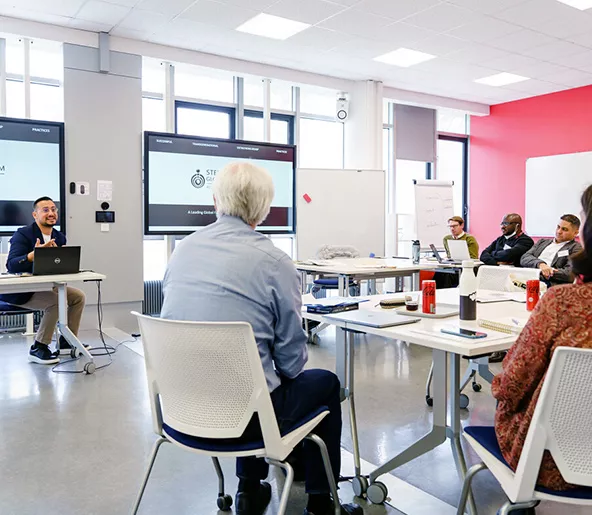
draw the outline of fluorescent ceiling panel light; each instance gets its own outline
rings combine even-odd
[[[580,10],[586,10],[592,8],[592,0],[557,0],[560,2]]]
[[[475,80],[474,82],[491,86],[503,86],[520,82],[530,80],[530,78],[514,74],[504,72],[490,76]]]
[[[281,17],[260,13],[235,29],[238,31],[279,40],[284,40],[310,27],[312,25]]]
[[[409,67],[435,58],[436,56],[429,54],[405,48],[400,48],[396,50],[374,58],[375,61],[381,62],[392,65],[403,67]]]

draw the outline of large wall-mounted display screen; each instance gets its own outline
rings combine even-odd
[[[257,230],[270,234],[295,233],[295,146],[228,140],[224,140],[169,134],[146,132],[144,143],[144,160],[145,234],[187,234],[212,223],[216,218],[211,187],[218,171],[230,162],[247,160],[265,169],[272,175],[275,188],[275,196],[272,202],[270,214]]]

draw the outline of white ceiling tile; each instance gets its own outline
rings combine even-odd
[[[16,18],[26,19],[28,20],[57,25],[67,25],[72,18],[64,16],[46,13],[45,12],[25,10],[11,5],[0,5],[0,15]]]
[[[585,33],[565,38],[567,40],[574,43],[588,48],[592,48],[592,30]]]
[[[125,28],[119,26],[114,28],[110,31],[110,35],[125,38],[143,41],[150,39],[154,32],[149,31],[133,30],[135,29]]]
[[[443,56],[462,49],[472,44],[465,40],[458,38],[449,36],[445,34],[438,34],[421,40],[420,40],[407,46],[408,48],[422,52],[438,56]]]
[[[546,35],[526,29],[504,36],[500,38],[488,41],[488,45],[503,49],[512,52],[520,53],[524,51],[535,47],[557,42],[557,40]]]
[[[442,3],[406,19],[407,23],[440,32],[448,31],[471,22],[479,16],[475,13],[466,9],[455,6],[451,4]]]
[[[259,13],[254,10],[229,5],[209,0],[198,0],[195,4],[181,14],[179,18],[184,18],[196,21],[202,23],[230,29],[235,29],[242,24]]]
[[[355,9],[349,9],[319,24],[320,27],[326,28],[352,34],[357,36],[366,37],[372,37],[381,29],[392,23],[391,19]]]
[[[449,32],[450,35],[476,42],[483,42],[499,38],[512,33],[518,32],[522,28],[520,27],[492,17],[483,15],[471,22],[455,29]]]
[[[571,71],[569,68],[548,62],[540,61],[535,64],[529,66],[521,67],[514,71],[518,74],[533,79],[545,79],[546,76],[564,73]]]
[[[530,0],[495,14],[495,17],[519,25],[526,27],[531,27],[552,20],[558,20],[565,16],[573,15],[573,8],[561,3],[556,0]]]
[[[526,1],[527,0],[447,0],[451,3],[463,7],[487,14],[493,14],[515,6]]]
[[[585,52],[580,53],[567,57],[562,60],[562,64],[567,67],[581,70],[585,71],[592,72],[592,51],[589,50]]]
[[[2,2],[5,4],[21,10],[27,10],[49,14],[58,16],[73,17],[85,2],[85,0],[54,0],[50,1],[44,0],[10,0]]]
[[[220,0],[224,3],[227,4],[255,10],[259,10],[261,11],[276,2],[278,0]],[[157,0],[162,1],[164,0]]]
[[[292,0],[280,0],[265,10],[266,13],[305,23],[316,24],[344,10],[346,7],[322,0],[299,0],[295,2]]]
[[[195,0],[140,0],[136,8],[144,10],[172,16],[177,15],[181,13],[195,2]]]
[[[557,74],[552,74],[545,77],[545,80],[549,82],[566,86],[575,87],[586,86],[592,84],[592,73],[588,73],[580,70],[569,70],[569,71]]]
[[[592,34],[592,17],[574,9],[574,14],[569,15],[561,18],[548,20],[542,23],[532,24],[530,28],[554,37],[561,39],[565,39],[575,35],[579,35],[585,33]]]
[[[115,4],[127,7],[135,7],[138,2],[138,0],[102,0],[107,3]]]
[[[98,22],[98,23],[115,25],[121,21],[130,11],[131,8],[112,4],[97,0],[89,0],[80,10],[77,14],[76,18],[84,20]]]
[[[505,56],[490,60],[483,60],[483,66],[489,67],[500,71],[513,72],[529,66],[533,66],[541,62],[536,59],[518,54],[512,54],[510,53]]]
[[[441,0],[365,0],[358,4],[355,8],[375,14],[388,17],[398,21],[427,9],[435,6],[441,2]]]
[[[73,18],[68,21],[68,26],[78,29],[93,32],[109,32],[113,26],[110,24],[106,24]]]
[[[391,43],[395,49],[396,48],[402,46],[408,46],[413,43],[437,35],[437,33],[432,31],[402,22],[398,22],[376,30],[370,37],[377,40]]]
[[[360,2],[360,0],[332,0],[334,3],[346,6],[347,7],[351,7]]]
[[[392,45],[388,43],[372,40],[365,38],[356,37],[336,48],[332,49],[329,53],[333,55],[338,55],[346,57],[351,56],[369,59],[369,60],[393,50]]]
[[[440,58],[421,63],[415,66],[417,69],[433,73],[438,75],[442,74],[457,77],[461,83],[467,81],[471,81],[494,74],[497,71],[487,68],[469,64],[460,63],[447,58]]]
[[[586,48],[565,41],[557,40],[551,43],[525,50],[522,53],[528,56],[543,60],[552,61],[580,53],[586,52]]]
[[[340,32],[318,27],[311,27],[290,38],[290,41],[295,44],[310,47],[320,51],[326,51],[344,44],[353,39],[355,37]]]
[[[118,26],[124,29],[130,29],[135,31],[152,33],[156,32],[163,27],[170,20],[170,16],[149,11],[137,9],[133,9],[128,16],[126,16]]]
[[[508,57],[508,52],[495,48],[474,43],[465,48],[447,55],[447,58],[462,63],[477,63],[482,64],[486,61],[501,58]]]
[[[537,80],[529,80],[507,86],[507,89],[510,89],[516,91],[529,93],[531,95],[539,95],[546,94],[558,91],[562,88],[556,84],[551,83],[547,81]]]

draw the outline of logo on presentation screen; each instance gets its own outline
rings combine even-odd
[[[4,175],[6,171],[6,166],[4,165],[0,165],[0,175]]]
[[[196,188],[202,188],[205,184],[206,181],[204,176],[201,174],[199,170],[197,170],[197,173],[192,176],[191,180],[191,184]]]
[[[61,259],[59,258],[55,258],[54,262],[55,264],[59,264],[61,263]]]

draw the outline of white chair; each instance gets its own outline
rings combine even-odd
[[[302,440],[309,439],[319,446],[334,502],[336,515],[341,512],[336,485],[325,444],[319,437],[311,433],[329,411],[324,406],[297,423],[285,433],[280,433],[251,325],[243,322],[228,322],[224,323],[175,321],[151,317],[132,312],[138,319],[143,342],[154,432],[159,436],[153,447],[146,473],[132,513],[137,512],[161,443],[169,442],[183,449],[212,457],[219,481],[218,508],[227,512],[232,504],[232,498],[224,493],[224,478],[217,457],[240,457],[255,456],[265,458],[269,463],[285,470],[286,479],[277,514],[283,515],[286,510],[294,472],[285,459]],[[263,438],[256,441],[241,439],[245,429],[256,412],[258,416]]]
[[[464,431],[465,438],[482,461],[470,469],[466,476],[458,508],[457,515],[463,515],[473,477],[481,470],[488,467],[510,500],[501,509],[501,515],[505,515],[517,509],[535,507],[541,500],[592,507],[592,440],[589,435],[592,424],[592,380],[592,350],[567,347],[559,347],[555,351],[538,400],[516,471],[512,471],[503,459],[493,427],[466,427]],[[565,491],[553,491],[536,486],[544,450],[550,451],[564,480],[581,488]]]
[[[540,279],[540,269],[508,267],[510,266],[495,266],[483,265],[479,267],[477,275],[477,290],[502,291],[510,292],[515,291],[522,291],[521,288],[513,284],[513,279],[523,282]],[[543,288],[544,283],[540,284]]]

